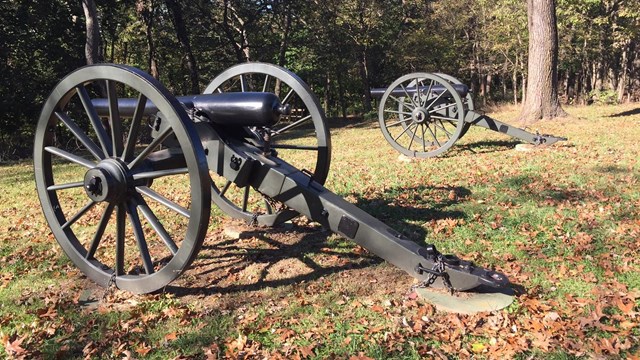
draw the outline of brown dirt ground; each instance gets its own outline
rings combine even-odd
[[[186,272],[163,290],[183,302],[196,305],[204,311],[210,310],[231,311],[262,303],[294,293],[302,293],[311,298],[329,292],[343,296],[375,299],[384,296],[401,297],[409,293],[414,280],[406,273],[356,245],[344,247],[344,240],[328,241],[332,233],[302,218],[298,218],[288,223],[271,228],[250,226],[241,221],[226,220],[214,231],[209,232],[198,257]],[[82,297],[87,307],[95,307],[105,303],[136,303],[136,297],[127,292],[113,289],[106,290],[83,277],[81,286],[84,290]]]

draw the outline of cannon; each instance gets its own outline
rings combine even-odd
[[[203,94],[175,97],[159,82],[141,70],[124,65],[102,64],[83,67],[69,74],[57,84],[44,104],[36,129],[34,147],[34,170],[37,191],[46,220],[57,241],[71,261],[90,279],[102,286],[113,286],[135,293],[149,293],[161,289],[185,272],[197,255],[205,238],[213,202],[226,214],[256,224],[273,226],[300,214],[353,241],[407,272],[423,285],[462,291],[483,287],[506,288],[510,282],[504,274],[478,266],[455,256],[440,253],[433,244],[419,245],[324,187],[330,163],[331,143],[323,111],[307,85],[294,74],[278,66],[262,63],[248,63],[235,66],[221,73],[206,88]]]
[[[393,148],[409,157],[424,158],[433,157],[443,154],[457,141],[464,136],[470,127],[474,125],[505,134],[534,145],[550,145],[566,138],[543,134],[534,134],[507,124],[475,111],[470,89],[456,78],[446,74],[417,72],[401,76],[387,88],[371,88],[371,95],[379,99],[378,120],[383,135]]]

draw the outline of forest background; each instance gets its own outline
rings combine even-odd
[[[35,124],[42,104],[55,84],[67,73],[87,63],[92,54],[86,53],[88,5],[94,4],[97,28],[94,61],[130,64],[149,72],[177,95],[199,93],[217,74],[234,64],[249,61],[260,61],[278,64],[293,71],[313,88],[329,117],[375,116],[375,104],[368,91],[372,87],[384,87],[401,75],[411,71],[443,72],[457,77],[471,86],[477,104],[522,103],[527,81],[528,30],[526,0],[478,0],[469,2],[456,0],[309,0],[244,0],[98,0],[94,1],[48,0],[2,0],[0,7],[0,160],[29,157]],[[557,0],[557,22],[559,38],[558,71],[560,101],[565,104],[619,103],[640,101],[640,58],[637,53],[640,37],[640,2],[633,0]]]

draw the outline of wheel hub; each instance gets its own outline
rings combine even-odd
[[[412,111],[412,117],[414,121],[415,122],[419,124],[427,123],[430,122],[431,118],[429,114],[424,108],[418,107]]]
[[[115,159],[107,159],[102,161],[95,167],[86,172],[84,178],[84,188],[86,193],[93,201],[100,202],[104,201],[109,202],[120,202],[126,193],[130,183],[128,174],[129,172],[125,164]]]

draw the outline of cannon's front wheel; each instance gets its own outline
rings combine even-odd
[[[282,116],[280,121],[272,128],[248,128],[247,133],[256,135],[250,140],[254,145],[261,146],[262,142],[261,137],[268,134],[271,141],[270,147],[275,155],[300,169],[306,169],[312,174],[315,181],[323,185],[328,175],[331,156],[330,134],[326,122],[325,115],[316,97],[305,82],[288,70],[276,65],[265,63],[247,63],[234,66],[221,73],[208,85],[203,93],[244,92],[270,92],[276,94],[282,103],[289,108],[289,113]],[[212,182],[212,201],[227,215],[253,223],[270,226],[278,224],[297,216],[296,212],[288,209],[278,208],[278,204],[263,196],[250,186],[240,187],[215,174],[211,174]]]
[[[381,130],[386,140],[397,150],[407,156],[424,158],[436,156],[448,150],[461,135],[464,127],[464,121],[465,111],[461,97],[450,82],[436,75],[428,73],[412,73],[401,77],[392,83],[385,92],[381,100],[378,113]]]
[[[162,85],[146,73],[131,67],[108,64],[83,67],[65,77],[55,88],[45,103],[37,126],[34,148],[34,164],[37,190],[46,219],[57,240],[74,264],[88,277],[103,286],[112,285],[136,293],[146,293],[160,289],[180,275],[195,258],[205,236],[210,212],[210,190],[205,155],[198,136],[182,106]],[[119,116],[118,97],[137,97],[136,113],[129,120]],[[106,97],[109,105],[108,116],[101,116],[91,100]],[[155,106],[160,112],[151,118],[144,116],[144,106]]]

